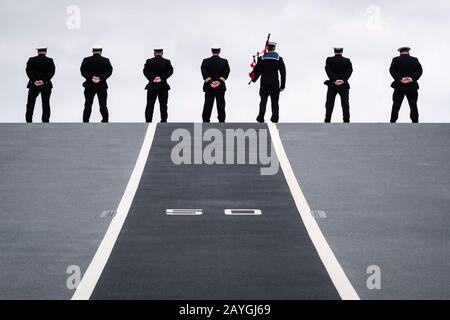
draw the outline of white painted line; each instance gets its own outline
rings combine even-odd
[[[226,209],[225,211],[225,215],[236,216],[258,216],[262,215],[262,211],[258,209]]]
[[[94,257],[86,271],[71,300],[89,300],[108,260],[125,221],[137,190],[149,155],[156,129],[156,124],[149,124],[136,164],[118,207],[117,212],[108,229]]]
[[[203,209],[167,209],[166,212],[167,215],[174,216],[198,216],[203,214]]]
[[[268,126],[274,148],[277,155],[286,180],[290,189],[297,208],[309,235],[332,281],[340,296],[344,300],[359,300],[360,298],[350,282],[326,240],[317,223],[311,214],[311,210],[300,187],[285,151],[281,140],[277,126],[269,122]]]

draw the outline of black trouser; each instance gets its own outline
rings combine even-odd
[[[155,102],[157,98],[159,100],[160,108],[161,122],[165,123],[168,119],[168,102],[169,90],[147,90],[147,104],[146,108],[145,113],[146,122],[148,123],[152,122]]]
[[[344,123],[350,123],[350,116],[349,93],[349,88],[342,88],[331,85],[328,87],[326,105],[326,110],[325,123],[330,123],[332,118],[332,114],[334,109],[336,96],[339,94],[341,101],[343,115],[343,119]]]
[[[260,89],[260,96],[261,98],[259,114],[257,118],[258,122],[262,123],[266,120],[264,120],[266,109],[267,104],[269,95],[271,99],[272,113],[271,121],[274,123],[278,123],[279,119],[279,102],[280,90],[279,86],[275,85],[276,86],[262,86]]]
[[[109,115],[107,105],[107,88],[85,88],[84,94],[85,96],[85,102],[83,116],[83,123],[89,123],[90,118],[92,110],[93,100],[94,102],[95,95],[97,95],[99,103],[100,108],[100,112],[102,116],[102,123],[108,123],[109,119]]]
[[[393,104],[390,123],[396,123],[398,119],[401,106],[405,96],[406,96],[409,103],[410,109],[410,117],[413,123],[419,123],[419,116],[417,104],[418,98],[418,89],[395,89],[393,96]]]
[[[33,116],[36,100],[40,93],[41,94],[42,104],[42,123],[48,123],[50,119],[50,113],[51,115],[50,106],[50,99],[52,88],[42,88],[44,89],[36,88],[30,88],[28,94],[26,109],[26,123],[33,123]]]
[[[208,123],[210,122],[214,101],[216,101],[217,105],[218,115],[218,119],[221,123],[225,122],[226,117],[225,108],[226,104],[225,99],[225,91],[209,91],[205,93],[205,99],[203,111],[202,116],[203,122]]]

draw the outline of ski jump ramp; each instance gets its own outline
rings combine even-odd
[[[450,126],[445,124],[423,125],[356,124],[348,125],[296,124],[206,124],[202,126],[191,124],[56,124],[44,125],[0,124],[0,131],[0,299],[181,299],[198,300],[405,299],[449,299],[450,237]],[[228,144],[227,132],[257,133],[258,149],[244,150],[238,143]],[[222,146],[223,154],[216,149],[212,154],[216,162],[212,164],[201,154],[213,140]],[[260,165],[262,141],[267,143],[272,162]],[[179,153],[181,134],[189,134],[193,142]],[[191,159],[191,164],[179,163],[180,158]],[[200,139],[200,149],[195,149],[196,137]],[[245,163],[238,157],[246,153]]]

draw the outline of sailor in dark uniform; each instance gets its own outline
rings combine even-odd
[[[83,84],[85,88],[84,94],[85,96],[85,103],[83,115],[83,122],[88,123],[91,115],[93,102],[96,95],[97,95],[100,107],[100,112],[102,116],[102,123],[108,123],[109,119],[109,115],[107,105],[107,90],[108,88],[107,79],[112,75],[113,69],[109,59],[102,57],[102,46],[94,46],[93,51],[93,55],[84,59],[80,68],[81,74],[86,80]]]
[[[395,124],[398,119],[400,109],[403,101],[406,96],[410,106],[410,117],[413,123],[419,123],[419,114],[417,105],[419,85],[417,81],[421,78],[423,71],[421,64],[417,58],[410,56],[410,52],[411,48],[407,47],[403,47],[398,50],[400,52],[400,56],[393,59],[390,69],[390,72],[395,81],[390,85],[394,88],[392,114],[390,122]]]
[[[152,122],[155,102],[157,98],[159,100],[161,121],[163,123],[167,122],[168,118],[168,100],[170,87],[166,80],[171,77],[173,73],[173,68],[170,60],[163,58],[164,49],[158,47],[154,49],[154,58],[148,59],[145,64],[143,72],[149,82],[145,88],[147,91],[147,103],[145,113],[146,122],[148,123]]]
[[[267,102],[270,95],[272,106],[272,114],[271,121],[275,123],[279,122],[279,98],[280,92],[284,91],[286,82],[286,68],[282,57],[276,52],[275,53],[277,43],[269,42],[267,46],[268,52],[263,55],[258,61],[252,73],[252,81],[255,82],[261,77],[260,97],[261,98],[259,114],[256,120],[260,123],[264,123]],[[280,85],[279,74],[281,77],[281,83]]]
[[[52,59],[47,57],[47,46],[39,46],[37,49],[38,55],[34,57],[29,58],[26,68],[26,72],[29,79],[27,87],[29,89],[26,108],[26,123],[33,123],[33,116],[36,100],[40,93],[41,96],[43,113],[42,111],[42,123],[49,123],[51,111],[50,108],[50,98],[53,86],[51,80],[55,74],[55,65]]]
[[[334,48],[335,56],[327,58],[325,70],[329,78],[325,83],[328,87],[326,105],[326,110],[325,123],[330,123],[335,103],[336,95],[339,94],[341,101],[344,123],[350,123],[350,115],[349,96],[350,86],[348,82],[353,72],[352,64],[350,59],[343,57],[343,48]]]
[[[221,50],[220,46],[213,46],[212,50],[212,57],[203,60],[201,67],[201,71],[204,81],[203,90],[205,93],[205,99],[202,117],[204,122],[209,124],[214,102],[216,99],[218,114],[218,119],[221,123],[225,122],[226,117],[225,108],[225,98],[226,86],[225,82],[229,76],[230,68],[227,60],[220,57]]]

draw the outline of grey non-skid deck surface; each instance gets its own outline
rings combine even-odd
[[[139,190],[116,246],[94,293],[93,298],[124,298],[261,299],[339,298],[336,293],[306,233],[282,174],[266,177],[260,176],[259,166],[174,166],[170,159],[171,148],[170,133],[180,125],[159,126]],[[328,218],[318,220],[324,234],[359,295],[364,299],[391,298],[397,299],[450,298],[449,270],[450,266],[450,176],[450,125],[356,125],[284,124],[279,126],[284,146],[305,195],[312,208],[326,211]],[[0,130],[0,299],[69,299],[74,292],[66,287],[68,265],[77,265],[85,272],[111,220],[99,218],[102,211],[117,208],[139,153],[147,127],[143,124],[109,125],[52,124],[48,125],[1,124]],[[382,290],[372,292],[366,288],[366,268],[374,264],[381,268]],[[202,208],[205,215],[197,217],[169,217],[164,214],[168,208]],[[264,210],[261,217],[226,217],[222,211],[229,208],[247,208]],[[227,125],[222,127],[265,128],[257,125]],[[191,130],[193,125],[181,125]]]
[[[362,299],[450,299],[450,147],[450,125],[393,125],[369,124],[348,126],[307,124],[297,125],[284,124],[279,126],[283,144],[302,189],[312,209],[325,210],[329,218],[319,220],[319,224],[334,252]],[[381,290],[369,291],[366,285],[367,276],[366,271],[371,264],[381,267]]]
[[[134,166],[146,131],[147,125],[96,125],[64,124],[36,125],[0,124],[0,299],[69,299],[74,293],[66,287],[66,280],[69,276],[66,272],[68,265],[78,265],[83,273],[91,260],[110,222],[110,219],[101,219],[100,215],[103,210],[116,209]]]
[[[276,176],[260,176],[259,166],[237,165],[185,165],[177,166],[172,163],[170,156],[174,143],[170,141],[172,131],[182,126],[192,131],[193,125],[168,125],[158,127],[148,161],[138,190],[126,221],[110,258],[93,293],[92,299],[321,299],[339,299],[338,295],[313,246],[294,204],[291,194],[281,171]],[[165,210],[182,208],[203,209],[204,215],[195,217],[166,216]],[[246,209],[262,209],[263,216],[244,217],[224,216],[224,209]],[[225,125],[220,128],[263,128],[267,127],[255,125]]]

